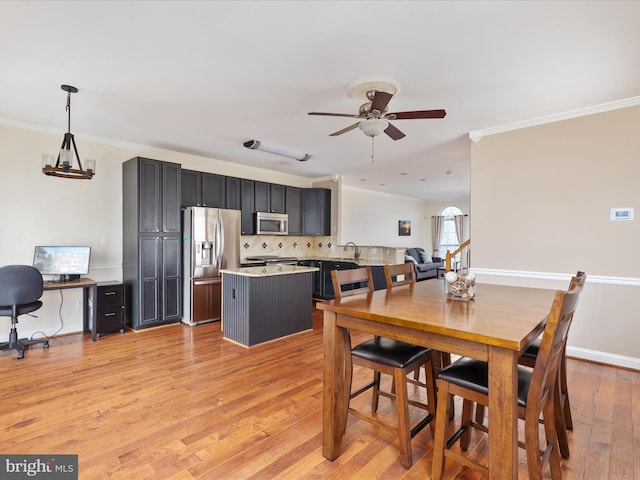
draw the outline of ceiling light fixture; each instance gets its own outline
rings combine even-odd
[[[78,179],[91,179],[95,173],[95,160],[86,158],[85,161],[86,170],[83,169],[73,135],[70,131],[70,125],[71,107],[70,103],[71,93],[78,93],[78,88],[67,85],[61,85],[61,89],[67,92],[67,101],[66,108],[68,119],[68,128],[63,140],[55,165],[52,163],[56,155],[43,153],[42,156],[42,171],[45,175],[65,178]],[[74,168],[74,152],[78,168]],[[70,148],[73,147],[73,152]]]
[[[365,135],[372,137],[379,135],[389,126],[389,122],[385,120],[378,118],[368,118],[361,121],[358,126]]]
[[[306,153],[283,147],[266,143],[256,140],[250,140],[243,143],[246,148],[265,151],[267,152],[284,156],[300,161],[306,161],[310,159],[311,155]]]
[[[366,119],[359,122],[358,126],[363,133],[371,138],[371,156],[372,166],[374,163],[374,137],[383,133],[388,126],[389,126],[389,122],[383,119],[375,117],[371,117]]]

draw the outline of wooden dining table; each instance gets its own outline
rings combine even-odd
[[[489,368],[489,478],[495,480],[516,479],[518,466],[517,421],[517,362],[520,355],[534,339],[542,333],[555,294],[555,290],[487,284],[476,284],[476,297],[469,301],[459,301],[444,297],[443,280],[435,279],[416,283],[414,288],[405,287],[346,297],[316,305],[324,314],[323,455],[331,461],[340,456],[349,400],[349,382],[346,376],[347,362],[351,362],[349,331],[353,330],[395,339],[488,362]]]

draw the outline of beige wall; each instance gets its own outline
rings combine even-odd
[[[637,247],[640,236],[640,134],[640,107],[632,107],[489,136],[472,145],[471,178],[471,234],[473,250],[472,263],[480,281],[531,285],[548,288],[564,288],[571,274],[579,269],[587,272],[588,280],[569,338],[570,352],[582,357],[640,368],[640,351],[636,345],[640,334],[640,253]],[[635,207],[637,220],[629,222],[610,222],[610,208]]]

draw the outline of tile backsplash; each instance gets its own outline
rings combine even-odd
[[[308,258],[314,256],[329,257],[335,250],[335,237],[311,236],[285,236],[263,235],[246,235],[241,237],[241,260],[248,256],[265,255],[290,256],[302,258]]]
[[[331,236],[284,236],[262,235],[246,235],[241,237],[241,246],[240,253],[242,262],[249,256],[272,255],[305,258],[353,258],[354,250],[350,245],[346,250],[343,245],[336,245],[336,238]],[[386,263],[404,263],[404,248],[377,246],[359,246],[361,259],[372,260],[380,260]]]

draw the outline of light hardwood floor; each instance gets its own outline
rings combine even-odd
[[[88,334],[54,338],[48,351],[37,346],[26,351],[24,359],[16,360],[14,352],[0,351],[0,377],[3,383],[0,404],[0,452],[7,454],[79,454],[79,479],[375,479],[430,479],[432,438],[427,427],[412,440],[414,465],[407,471],[398,463],[395,436],[365,422],[349,418],[341,456],[332,463],[322,456],[321,439],[322,413],[322,331],[321,312],[314,311],[314,330],[248,349],[223,341],[219,323],[190,327],[179,324],[145,331],[110,334],[93,343]],[[640,373],[569,359],[569,386],[573,407],[575,429],[570,435],[571,459],[563,462],[563,479],[640,479]],[[446,478],[469,479],[481,478],[477,473],[447,463]],[[486,456],[486,442],[478,435],[474,455]],[[381,399],[382,415],[394,411],[388,399]],[[527,478],[523,451],[520,456],[520,478]],[[354,384],[368,377],[368,372],[356,370]]]

